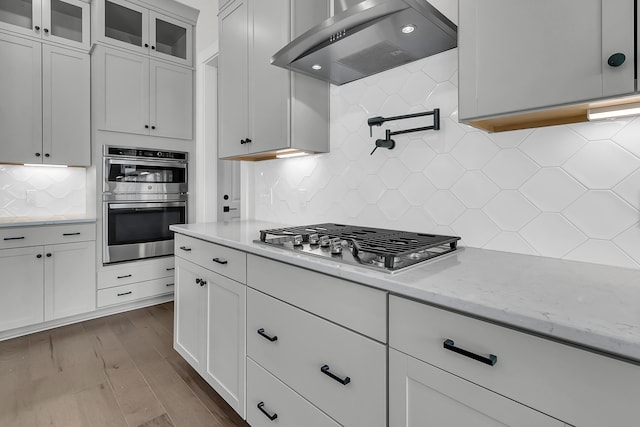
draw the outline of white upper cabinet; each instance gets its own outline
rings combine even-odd
[[[83,49],[90,49],[90,4],[83,0],[0,0],[0,28],[49,41]]]
[[[111,131],[180,139],[191,139],[193,135],[193,73],[192,69],[155,60],[136,54],[98,46],[93,55],[94,77],[97,83],[94,89],[94,104],[97,129]]]
[[[159,13],[125,0],[98,0],[97,5],[96,21],[97,29],[96,39],[105,43],[188,66],[192,66],[193,39],[193,28],[191,24],[182,21]]]
[[[294,3],[287,0],[262,1],[256,0],[236,0],[227,2],[219,15],[220,43],[219,68],[219,158],[257,160],[274,158],[277,153],[297,150],[312,153],[329,152],[329,85],[322,81],[273,66],[270,62],[271,57],[290,41],[324,19],[328,14],[328,2],[315,0],[299,0]]]
[[[459,116],[461,121],[518,113],[628,94],[635,92],[634,69],[636,61],[634,43],[634,0],[544,0],[532,2],[517,2],[506,0],[459,0]]]
[[[0,162],[11,163],[35,163],[86,166],[90,164],[90,59],[87,53],[56,46],[25,38],[0,33],[0,127],[3,133],[3,143],[0,147]]]

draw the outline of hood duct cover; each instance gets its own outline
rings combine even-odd
[[[272,64],[339,85],[372,75],[410,62],[457,47],[457,27],[436,9],[425,0],[367,0],[358,3],[340,12],[298,37],[274,55],[271,60]],[[414,31],[406,35],[401,29],[409,25],[414,27]]]

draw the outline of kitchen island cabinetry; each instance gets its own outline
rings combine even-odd
[[[110,131],[179,139],[192,139],[193,131],[193,73],[192,69],[159,61],[133,53],[101,46],[97,46],[93,55],[94,83],[95,94],[94,99],[96,123],[97,129]]]
[[[175,248],[176,258],[176,280],[174,322],[174,348],[214,389],[240,416],[245,417],[245,315],[246,289],[243,277],[246,267],[246,254],[227,248],[176,234]]]
[[[266,1],[246,0],[233,0],[222,9],[219,16],[220,40],[219,71],[219,144],[218,149],[220,158],[254,160],[274,158],[277,153],[290,151],[325,152],[329,151],[329,85],[321,81],[272,66],[270,62],[271,56],[291,40],[328,16],[328,5],[327,1],[307,0],[296,2],[295,7],[287,0]]]
[[[262,403],[271,411],[275,411],[281,419],[294,418],[304,413],[313,405],[343,426],[386,426],[386,305],[386,293],[345,281],[255,256],[249,254],[247,262],[247,365],[257,365],[247,375],[254,373],[260,378],[266,377],[260,368],[269,373],[282,384],[283,393],[292,390],[303,398],[294,407],[280,406],[258,391],[248,387],[247,413],[262,421],[265,415],[256,413]],[[255,384],[259,379],[247,377],[248,384]],[[322,418],[322,425],[333,425],[329,420]],[[382,337],[382,342],[375,341],[372,336]]]
[[[8,163],[26,163],[86,166],[90,165],[90,59],[87,53],[8,34],[0,33],[0,91],[3,95],[0,101],[0,124],[5,140],[0,149],[0,161]]]
[[[540,426],[562,426],[566,423],[574,426],[633,425],[640,415],[640,410],[634,403],[640,382],[640,370],[638,366],[464,316],[392,295],[389,302],[390,390],[390,424],[394,426],[417,426],[426,425],[417,420],[448,420],[454,425],[495,425],[496,419],[507,425]]]
[[[4,331],[89,312],[95,309],[95,228],[94,224],[27,227],[13,227],[0,229],[0,269],[3,273],[2,284],[3,297],[0,301],[0,331]]]
[[[540,1],[533,3],[498,0],[461,0],[459,6],[459,120],[490,131],[509,130],[509,126],[529,127],[573,122],[586,120],[586,108],[559,109],[567,105],[635,93],[634,69],[636,61],[634,23],[634,0],[603,1],[599,0]],[[540,109],[552,109],[546,114],[521,115]]]

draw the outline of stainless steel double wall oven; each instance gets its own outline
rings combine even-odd
[[[173,254],[173,234],[169,229],[169,225],[187,223],[188,173],[188,154],[184,152],[164,151],[150,149],[104,146],[103,183],[103,263],[107,264],[169,255]]]

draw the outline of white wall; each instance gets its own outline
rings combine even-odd
[[[640,117],[502,133],[490,134],[457,123],[457,48],[421,61],[331,89],[331,153],[304,158],[267,161],[254,164],[255,218],[289,224],[337,222],[462,236],[462,245],[640,268],[640,131]],[[375,139],[383,137],[385,128],[397,129],[431,124],[430,118],[410,123],[392,122],[374,130],[373,138],[369,137],[366,119],[375,116],[392,116],[437,108],[442,112],[442,130],[395,136],[397,147],[393,150],[379,149],[371,156]]]

